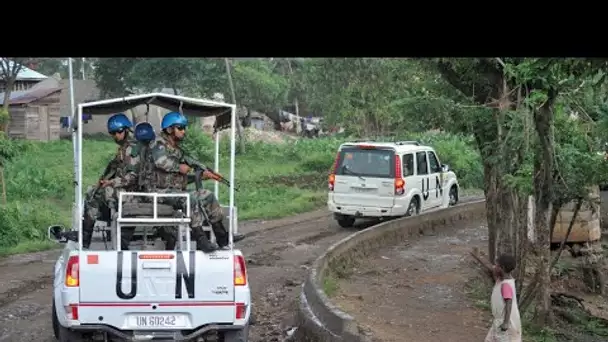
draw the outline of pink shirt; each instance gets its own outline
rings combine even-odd
[[[501,293],[504,300],[514,299],[513,298],[513,289],[509,283],[502,283],[501,288]]]

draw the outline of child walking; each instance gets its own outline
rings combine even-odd
[[[491,305],[493,317],[492,325],[485,339],[485,342],[522,342],[522,338],[520,314],[518,308],[515,281],[510,273],[515,269],[516,263],[514,257],[507,254],[503,254],[498,257],[493,268],[493,272],[495,281],[491,297]]]

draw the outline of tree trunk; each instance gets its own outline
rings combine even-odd
[[[493,165],[484,157],[484,189],[486,200],[486,213],[488,229],[488,258],[493,264],[497,256],[497,239],[498,231],[497,227],[498,221],[498,211],[501,210],[498,198],[498,188],[497,184],[498,172],[496,165]]]
[[[9,129],[11,118],[9,110],[10,102],[10,97],[15,81],[13,78],[8,78],[6,81],[6,88],[4,93],[3,106],[3,110],[7,112],[7,117],[6,121],[3,125],[3,130],[6,134],[6,137],[9,137]]]
[[[552,211],[553,189],[553,138],[552,129],[554,122],[553,104],[557,94],[553,89],[549,89],[547,101],[534,113],[534,119],[535,127],[539,140],[538,150],[535,154],[534,173],[535,221],[537,231],[536,250],[538,254],[539,291],[537,313],[537,323],[542,326],[549,325],[552,321],[550,289],[551,282],[550,275],[550,243],[551,239],[550,232],[550,223]]]

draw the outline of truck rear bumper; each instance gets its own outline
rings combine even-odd
[[[156,341],[160,340],[177,341],[185,341],[197,338],[210,331],[219,331],[240,330],[245,328],[245,326],[235,325],[225,325],[215,324],[207,325],[195,330],[191,334],[183,335],[181,331],[142,331],[124,332],[111,326],[98,324],[83,324],[70,327],[70,329],[80,332],[96,332],[107,333],[112,336],[120,338],[126,341]]]

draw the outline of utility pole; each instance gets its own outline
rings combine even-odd
[[[81,61],[82,62],[81,69],[82,76],[82,80],[85,80],[86,79],[85,74],[85,58],[83,57]]]
[[[295,128],[297,133],[300,134],[304,127],[300,127],[300,131],[298,131],[298,127],[301,126],[299,111],[299,104],[297,94],[294,99],[295,112],[296,118]],[[294,75],[293,77],[294,74],[292,66],[291,61],[288,57],[287,60],[288,67],[290,74],[290,78],[293,83]]]
[[[224,58],[225,62],[226,70],[227,74],[231,93],[232,103],[236,105],[236,97],[231,72],[231,67],[228,58]],[[245,146],[244,142],[241,128],[240,117],[238,114],[238,107],[235,114],[237,115],[236,125],[237,133],[239,137],[239,145],[240,153],[245,153]]]

